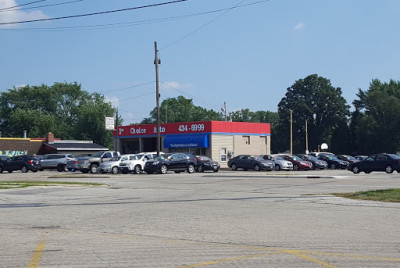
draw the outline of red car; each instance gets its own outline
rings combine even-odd
[[[304,160],[297,156],[293,155],[294,156],[284,155],[280,155],[282,158],[288,161],[292,162],[293,166],[293,170],[297,171],[298,170],[308,170],[312,169],[313,164],[311,162],[307,161]]]

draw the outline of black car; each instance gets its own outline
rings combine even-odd
[[[273,161],[264,159],[260,156],[240,155],[238,155],[228,161],[228,165],[232,170],[236,170],[240,168],[247,170],[252,169],[258,171],[262,170],[266,170],[270,171],[274,169],[275,165]]]
[[[318,159],[312,155],[302,154],[300,154],[296,156],[298,156],[302,159],[304,160],[312,163],[312,169],[323,169],[328,168],[328,165],[326,161]]]
[[[352,163],[349,165],[348,170],[352,171],[355,175],[362,171],[366,173],[369,173],[373,171],[384,171],[387,173],[391,173],[395,170],[400,173],[400,156],[393,154],[380,153],[382,154],[378,154],[372,155],[361,161]]]
[[[338,159],[337,157],[332,154],[318,154],[318,159],[322,160],[327,162],[329,168],[332,169],[336,169],[340,168],[341,169],[345,169],[348,167],[349,163],[349,162],[342,160]]]
[[[0,161],[0,174],[4,171],[8,171],[10,173],[17,170],[21,170],[24,174],[30,170],[34,172],[36,172],[41,169],[40,163],[39,159],[34,157],[34,156],[25,155],[21,155],[19,156],[15,156],[11,157],[4,161]]]
[[[350,155],[337,155],[337,158],[341,160],[349,162],[349,163],[358,162],[359,160],[354,157]]]
[[[197,167],[197,159],[194,155],[187,153],[168,153],[161,155],[154,160],[150,160],[146,162],[144,167],[144,171],[149,174],[156,173],[165,174],[170,170],[176,173],[187,171],[188,173],[192,173],[196,171]]]
[[[211,171],[218,172],[220,168],[220,167],[219,163],[206,156],[198,155],[197,157],[196,155],[197,161],[197,172],[203,172],[209,170],[213,170]]]

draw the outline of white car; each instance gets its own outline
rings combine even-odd
[[[263,155],[262,157],[265,159],[273,161],[275,165],[275,169],[276,171],[283,170],[293,170],[293,166],[292,162],[288,161],[284,159],[278,155]]]
[[[145,164],[147,160],[151,160],[155,158],[157,155],[157,153],[141,153],[133,155],[129,155],[128,159],[121,161],[119,165],[119,171],[123,173],[123,174],[132,173],[138,174],[142,172],[144,169]]]
[[[101,163],[98,168],[98,171],[101,173],[107,173],[118,174],[119,172],[119,165],[121,161],[124,161],[129,159],[129,155],[123,155],[119,156],[116,156],[112,157],[109,161]]]

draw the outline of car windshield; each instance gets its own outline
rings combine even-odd
[[[104,152],[99,151],[101,152],[98,152],[92,155],[94,157],[101,157],[103,153]]]
[[[282,157],[278,156],[273,156],[273,159],[276,160],[284,160]]]
[[[197,156],[198,159],[202,161],[209,161],[213,159],[208,158],[210,157],[204,156]]]
[[[334,156],[330,155],[326,155],[326,159],[327,158],[330,160],[339,160]]]
[[[308,160],[314,161],[317,161],[317,158],[313,157],[315,156],[308,155],[304,157]]]
[[[260,156],[253,156],[252,158],[255,160],[261,161],[265,160]]]
[[[400,156],[393,154],[388,154],[388,156],[395,160],[400,160]]]
[[[293,160],[297,161],[301,161],[302,159],[298,157],[293,155],[292,158]]]
[[[115,156],[111,158],[110,161],[117,161],[121,159],[121,157],[119,156]]]
[[[168,159],[171,155],[172,154],[165,154],[158,156],[155,160],[159,161],[162,160]]]

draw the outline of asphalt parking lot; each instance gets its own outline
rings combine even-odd
[[[400,204],[350,200],[332,196],[333,192],[350,192],[373,189],[400,188],[400,174],[373,173],[355,175],[345,170],[325,171],[287,172],[221,171],[217,173],[133,175],[87,174],[51,171],[22,173],[18,172],[0,174],[0,181],[13,180],[33,180],[81,182],[95,182],[105,184],[101,186],[62,185],[58,186],[0,190],[1,230],[0,251],[1,267],[236,267],[400,267]]]

